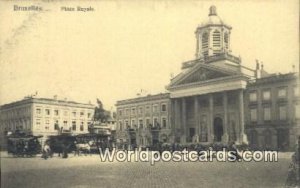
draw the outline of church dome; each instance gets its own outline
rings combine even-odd
[[[221,18],[217,15],[216,8],[215,6],[211,6],[209,10],[209,14],[208,19],[203,22],[202,22],[201,26],[210,25],[224,25],[224,23]]]

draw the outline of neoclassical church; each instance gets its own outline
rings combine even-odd
[[[288,73],[289,80],[278,85],[273,84],[279,76],[275,74],[268,74],[257,61],[255,69],[248,68],[242,65],[241,58],[232,54],[230,42],[232,27],[222,21],[218,15],[215,6],[210,6],[207,20],[197,27],[195,34],[197,40],[195,59],[182,63],[181,72],[172,78],[167,88],[169,93],[151,96],[152,95],[125,100],[118,101],[116,105],[117,109],[117,120],[118,124],[117,137],[119,142],[133,143],[139,145],[150,145],[158,141],[164,142],[191,143],[227,143],[234,141],[240,144],[249,142],[259,148],[276,148],[284,142],[289,143],[294,142],[296,134],[294,128],[298,121],[297,110],[299,111],[299,105],[294,107],[287,94],[285,102],[287,106],[285,111],[281,109],[281,113],[289,113],[282,121],[278,119],[280,105],[277,101],[279,92],[284,88],[287,93],[295,93],[293,100],[299,101],[298,95],[296,96],[298,80],[295,73]],[[281,129],[279,136],[276,125],[283,121],[291,123]],[[269,101],[262,100],[265,90],[269,90],[270,94]],[[159,127],[158,135],[153,136],[153,129]],[[266,82],[262,80],[274,78],[272,82]],[[265,112],[265,104],[270,106]],[[266,129],[269,136],[266,140]],[[166,106],[163,111],[161,104]],[[148,135],[144,139],[143,135]]]
[[[181,142],[187,142],[195,140],[197,142],[218,142],[229,143],[227,141],[248,142],[245,134],[244,109],[244,95],[248,79],[254,76],[254,71],[242,66],[240,58],[231,54],[230,45],[231,27],[222,21],[217,14],[215,6],[211,6],[209,10],[208,20],[204,21],[195,31],[197,43],[196,50],[196,59],[182,64],[182,72],[172,79],[167,88],[170,92],[171,108],[173,118],[171,123],[174,127],[175,139]]]

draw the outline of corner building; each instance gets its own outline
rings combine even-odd
[[[35,135],[42,135],[43,137],[41,141],[45,141],[49,135],[57,135],[63,133],[69,133],[75,135],[84,133],[88,133],[88,127],[92,122],[95,107],[91,104],[87,104],[79,103],[71,101],[63,100],[59,100],[56,98],[51,99],[47,98],[39,98],[27,97],[22,100],[3,105],[0,108],[0,113],[1,135],[4,135],[4,132],[13,132],[17,130],[27,133]]]
[[[241,58],[233,55],[230,46],[231,31],[232,27],[223,22],[221,18],[217,15],[216,6],[210,6],[208,19],[198,26],[195,32],[196,40],[196,59],[182,63],[182,68],[181,73],[171,79],[170,84],[166,87],[168,91],[170,107],[167,112],[170,114],[170,131],[169,142],[175,142],[184,144],[189,143],[199,143],[203,144],[218,143],[226,144],[233,141],[239,144],[248,143],[247,132],[251,137],[251,141],[254,140],[252,135],[251,128],[245,127],[248,126],[256,127],[249,122],[249,115],[251,106],[248,102],[249,95],[249,91],[253,89],[254,85],[261,85],[261,79],[272,76],[259,67],[258,61],[255,70],[242,65]],[[271,82],[262,82],[262,85],[269,85]],[[266,147],[266,144],[259,144],[260,148]],[[276,148],[278,144],[273,144],[272,148]],[[260,138],[257,142],[261,142],[264,138]],[[117,110],[119,107],[119,102],[117,102]],[[287,135],[283,132],[279,134]],[[265,127],[270,124],[264,124]],[[277,118],[273,115],[272,118]],[[279,135],[278,139],[282,138]],[[274,138],[273,143],[276,139]]]

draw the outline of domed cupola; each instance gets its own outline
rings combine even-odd
[[[208,19],[204,21],[201,25],[199,25],[195,33],[196,35],[197,41],[196,54],[196,58],[204,58],[204,59],[209,56],[212,56],[231,52],[230,47],[230,36],[231,26],[228,25],[223,22],[221,18],[217,15],[216,7],[215,6],[211,6],[209,10],[209,12]]]

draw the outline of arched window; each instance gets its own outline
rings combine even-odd
[[[228,42],[229,38],[228,33],[226,33],[224,34],[224,38],[225,48],[228,49],[229,47],[229,40]]]
[[[216,30],[216,31],[213,32],[213,47],[220,47],[221,45],[221,36],[220,32]]]

